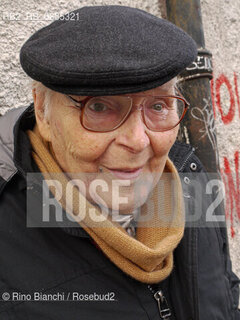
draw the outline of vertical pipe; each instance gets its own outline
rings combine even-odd
[[[211,53],[205,49],[205,44],[201,13],[200,0],[166,0],[166,7],[167,19],[188,33],[194,39],[197,44],[198,50],[198,56],[194,63],[185,70],[180,76],[181,86],[182,92],[185,97],[190,103],[190,108],[186,115],[180,130],[180,139],[185,142],[192,144],[196,149],[196,153],[204,165],[208,172],[219,172],[219,161],[217,145],[215,124],[211,98],[211,92],[209,79],[212,79],[212,70]]]

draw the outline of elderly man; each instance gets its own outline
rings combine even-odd
[[[0,119],[1,154],[0,201],[1,302],[0,307],[1,319],[123,319],[220,319],[240,319],[238,304],[238,278],[232,273],[225,228],[184,228],[184,209],[181,183],[178,172],[203,171],[202,165],[196,157],[191,146],[175,142],[179,125],[188,107],[188,103],[176,88],[176,76],[192,62],[196,55],[196,48],[192,39],[180,29],[164,20],[137,9],[120,6],[83,7],[36,32],[22,47],[20,58],[23,69],[33,80],[33,103],[28,108],[10,111]],[[61,208],[65,219],[52,225],[42,219],[40,224],[34,224],[43,213],[52,213],[51,200],[55,201],[55,218]],[[42,179],[40,184],[32,183],[37,176]],[[202,207],[204,217],[209,203]]]

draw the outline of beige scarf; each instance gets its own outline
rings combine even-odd
[[[162,175],[161,180],[164,180],[164,187],[159,188],[155,187],[147,201],[141,208],[141,216],[143,216],[151,210],[153,213],[150,219],[144,222],[138,222],[136,234],[136,238],[132,238],[128,234],[118,223],[114,222],[107,218],[100,222],[95,221],[90,217],[89,212],[94,209],[97,215],[101,217],[102,213],[101,210],[86,200],[77,187],[73,187],[73,194],[70,195],[65,192],[59,201],[62,207],[74,218],[81,222],[78,222],[91,237],[110,260],[123,271],[139,281],[146,283],[157,283],[163,280],[171,273],[173,266],[173,251],[179,243],[184,233],[184,218],[183,201],[181,184],[178,173],[172,162],[168,159],[164,170],[172,174]],[[27,131],[33,150],[33,157],[45,179],[56,179],[55,173],[64,191],[69,179],[62,171],[55,158],[48,143],[42,139],[36,126],[33,131]],[[172,199],[172,181],[173,179],[177,187],[173,203]],[[70,196],[73,196],[72,207],[68,208],[66,199]],[[55,197],[57,184],[54,188],[48,187]],[[83,213],[83,220],[75,218]],[[164,212],[162,218],[158,213]],[[87,205],[81,208],[81,203]],[[163,219],[167,217],[174,217],[170,219]]]

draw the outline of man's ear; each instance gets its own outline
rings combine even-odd
[[[36,90],[36,88],[35,87],[32,91],[33,98],[34,104],[35,116],[38,128],[39,131],[44,140],[49,141],[51,141],[50,127],[49,120],[47,116],[45,116],[45,108],[44,103],[45,95],[45,91]]]

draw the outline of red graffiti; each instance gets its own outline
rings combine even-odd
[[[231,85],[229,81],[226,76],[222,74],[216,81],[216,104],[218,108],[221,115],[222,120],[224,124],[227,124],[231,122],[232,121],[235,114],[235,101],[234,96]],[[223,84],[225,84],[228,90],[230,99],[230,107],[228,113],[225,115],[222,108],[221,103],[220,89]]]
[[[236,212],[238,219],[239,222],[240,220],[240,190],[239,169],[239,151],[236,151],[234,155],[234,157],[235,173],[233,177],[232,171],[230,167],[230,163],[228,159],[224,156],[224,168],[221,169],[222,180],[223,180],[225,186],[226,192],[225,211],[226,209],[226,219],[230,219],[231,229],[231,234],[233,238],[235,234],[234,227],[234,211]],[[235,180],[234,178],[235,175]]]
[[[230,81],[228,77],[224,74],[221,74],[215,79],[214,75],[211,84],[211,93],[214,117],[216,118],[219,113],[221,118],[224,125],[228,125],[232,123],[233,120],[237,115],[240,120],[240,103],[238,85],[238,78],[236,72],[233,75],[233,81]],[[225,203],[226,219],[230,221],[231,231],[232,238],[235,234],[234,225],[234,215],[237,215],[237,219],[240,224],[240,183],[239,178],[240,174],[239,169],[239,150],[234,153],[234,164],[233,166],[227,157],[223,157],[223,168],[221,168],[221,174],[225,187],[226,194],[225,197]],[[221,89],[222,87],[226,87],[229,98],[228,102],[224,101],[224,104]],[[226,106],[229,106],[227,110],[226,111]]]
[[[217,109],[219,111],[221,118],[224,124],[226,125],[232,122],[235,116],[236,112],[236,104],[238,108],[238,115],[240,119],[240,106],[238,86],[238,80],[237,75],[238,74],[234,73],[233,86],[227,76],[223,74],[220,75],[215,81],[214,77],[211,82],[211,92],[213,108],[214,116],[216,118]],[[221,89],[222,85],[226,87],[229,95],[229,98],[230,106],[227,112],[224,111],[225,107],[222,102],[221,95]],[[234,89],[233,87],[234,84]]]

